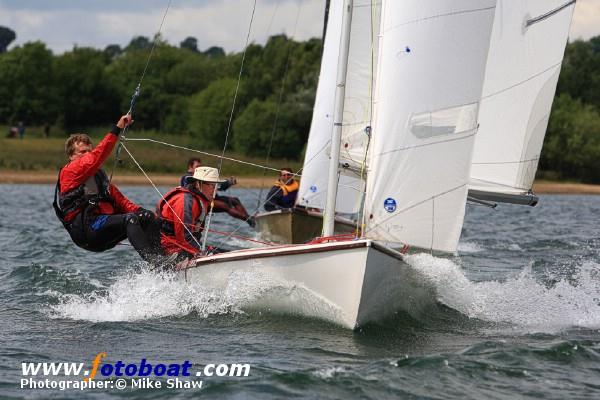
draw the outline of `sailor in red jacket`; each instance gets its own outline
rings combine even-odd
[[[183,187],[177,187],[166,194],[157,206],[157,213],[161,220],[161,243],[163,251],[168,255],[179,254],[178,260],[192,257],[200,253],[205,220],[214,198],[216,185],[225,181],[219,179],[218,169],[210,167],[197,167],[193,175],[187,178],[187,185]]]
[[[55,191],[54,208],[57,215],[70,235],[75,244],[89,251],[100,252],[114,247],[121,241],[127,238],[144,259],[149,261],[156,252],[151,236],[158,238],[158,229],[154,214],[132,202],[119,191],[116,186],[111,184],[106,174],[101,168],[117,142],[121,130],[132,123],[130,115],[125,115],[120,118],[116,125],[94,149],[88,135],[84,134],[71,135],[64,144],[69,161],[60,171]]]

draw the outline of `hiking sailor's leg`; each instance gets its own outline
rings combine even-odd
[[[90,248],[100,251],[106,250],[115,246],[121,241],[127,238],[124,215],[120,214],[114,215],[89,215],[84,219],[86,240]]]
[[[132,245],[144,260],[148,262],[154,262],[159,254],[161,254],[160,249],[153,245],[157,240],[151,236],[157,234],[158,230],[154,228],[154,220],[143,220],[144,216],[141,216],[137,213],[124,214],[124,219],[126,226],[126,231],[127,237]]]

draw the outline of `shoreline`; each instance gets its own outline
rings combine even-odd
[[[542,181],[535,181],[533,187],[535,193],[540,194],[575,194],[600,195],[600,185],[564,182]],[[45,171],[0,171],[0,184],[54,184],[57,178],[56,173]],[[268,176],[263,178],[262,176],[239,176],[236,188],[251,188],[270,187],[277,177]],[[142,175],[115,175],[113,181],[118,185],[149,185],[148,180]],[[179,183],[180,175],[168,174],[149,175],[153,182],[159,186],[174,186]]]
[[[57,180],[57,172],[39,171],[0,171],[0,184],[55,184]],[[236,188],[259,188],[264,184],[265,187],[270,187],[276,179],[276,176],[267,176],[263,178],[262,176],[242,176],[237,178]],[[136,186],[151,185],[145,176],[141,175],[114,175],[113,182],[117,185],[131,185]],[[183,174],[179,175],[173,174],[155,174],[149,173],[148,175],[157,186],[169,186],[174,187],[179,184],[180,179]]]

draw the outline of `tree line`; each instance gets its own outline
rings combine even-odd
[[[131,96],[141,78],[153,44],[154,50],[145,73],[135,111],[136,129],[147,129],[172,134],[191,135],[199,146],[206,149],[222,149],[226,131],[230,130],[229,143],[235,151],[251,156],[264,156],[274,134],[271,156],[277,158],[298,159],[307,140],[319,71],[322,47],[320,38],[299,42],[282,35],[271,36],[265,45],[251,44],[246,50],[243,72],[238,88],[238,79],[243,53],[226,54],[221,47],[212,47],[204,51],[197,49],[197,39],[190,37],[174,47],[159,37],[152,39],[141,36],[133,38],[127,46],[110,45],[102,50],[78,46],[57,56],[41,42],[30,42],[7,51],[3,37],[14,40],[13,35],[4,35],[0,26],[0,123],[13,124],[23,120],[27,125],[43,125],[47,123],[64,128],[67,133],[95,126],[111,125],[119,115],[129,109]],[[236,103],[231,117],[234,95]]]
[[[319,72],[322,43],[320,39],[298,42],[281,35],[271,36],[265,45],[251,44],[246,50],[243,73],[238,88],[238,76],[243,56],[242,52],[227,54],[222,48],[212,47],[203,51],[198,48],[196,38],[189,37],[175,47],[161,38],[134,37],[127,46],[109,45],[104,50],[78,47],[57,56],[41,42],[32,42],[6,50],[17,35],[8,28],[0,27],[0,123],[11,124],[22,121],[30,125],[52,124],[70,132],[94,126],[110,125],[120,113],[129,108],[130,99],[146,65],[152,44],[156,46],[144,78],[135,114],[136,127],[172,134],[189,135],[203,148],[220,149],[223,145],[225,133],[230,130],[230,143],[234,151],[251,156],[263,156],[272,144],[271,157],[298,159],[307,140]],[[567,46],[540,163],[541,176],[600,183],[600,36],[587,41],[577,40]],[[235,92],[236,104],[231,116],[232,104]]]
[[[564,179],[575,179],[592,183],[600,183],[600,35],[587,41],[577,40],[567,45],[545,140],[540,163],[542,175]]]

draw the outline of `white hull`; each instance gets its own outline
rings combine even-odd
[[[414,314],[435,301],[435,297],[411,267],[403,261],[400,253],[368,240],[305,245],[296,245],[236,251],[195,259],[193,265],[180,272],[190,284],[219,289],[226,289],[231,274],[248,273],[273,282],[285,283],[284,287],[293,286],[296,290],[264,294],[247,305],[246,309],[301,315],[324,319],[352,329],[370,322],[379,321],[401,310]],[[305,302],[306,294],[319,301]]]

